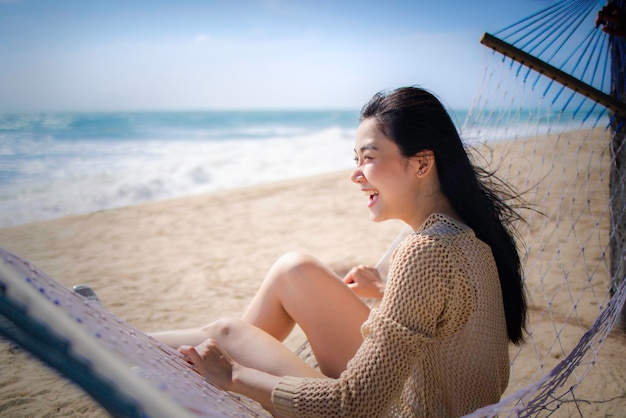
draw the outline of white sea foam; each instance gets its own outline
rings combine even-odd
[[[331,127],[301,135],[294,135],[294,130],[284,130],[279,136],[269,136],[266,131],[261,138],[252,138],[211,141],[188,140],[86,141],[34,141],[24,140],[7,152],[29,156],[21,159],[5,158],[3,164],[6,171],[19,172],[19,177],[14,177],[0,185],[0,227],[8,226],[147,202],[260,184],[283,179],[300,177],[349,168],[352,164],[354,129]]]

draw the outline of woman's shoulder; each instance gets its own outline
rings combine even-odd
[[[431,257],[452,256],[459,250],[459,246],[454,244],[459,239],[466,240],[464,239],[475,240],[475,235],[472,229],[459,221],[442,214],[436,213],[429,216],[419,229],[405,238],[394,251],[394,258],[407,260],[413,258],[417,261],[426,262]]]
[[[413,246],[417,245],[425,248],[431,248],[440,243],[445,242],[451,238],[457,237],[460,235],[465,235],[473,238],[475,235],[472,229],[460,221],[439,213],[434,213],[428,217],[424,223],[413,233],[409,235],[403,240],[402,244]]]
[[[418,229],[415,234],[427,236],[446,236],[462,234],[468,234],[473,235],[473,231],[471,228],[461,221],[444,214],[438,213],[432,213]]]

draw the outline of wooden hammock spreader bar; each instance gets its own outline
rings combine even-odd
[[[484,33],[480,41],[480,43],[520,63],[585,96],[604,106],[615,113],[626,118],[626,105],[615,98],[583,82],[555,67],[503,41],[488,33]]]

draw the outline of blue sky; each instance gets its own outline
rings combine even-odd
[[[0,0],[0,112],[244,109],[357,109],[377,90],[418,83],[434,92],[453,108],[469,108],[479,82],[485,48],[479,44],[480,34],[498,30],[552,4],[551,0],[382,0],[378,1],[304,0],[99,0]]]

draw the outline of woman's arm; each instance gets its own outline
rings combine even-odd
[[[390,404],[400,398],[403,389],[417,362],[421,361],[423,348],[428,345],[435,334],[437,320],[445,306],[446,293],[445,278],[432,275],[432,262],[449,263],[454,259],[441,251],[436,243],[427,238],[413,237],[399,245],[399,250],[391,263],[383,300],[378,308],[372,310],[368,319],[362,327],[365,339],[359,350],[338,379],[282,378],[274,390],[274,401],[278,408],[277,398],[286,399],[281,405],[286,414],[327,417],[342,416],[347,417],[380,416],[389,413]]]

